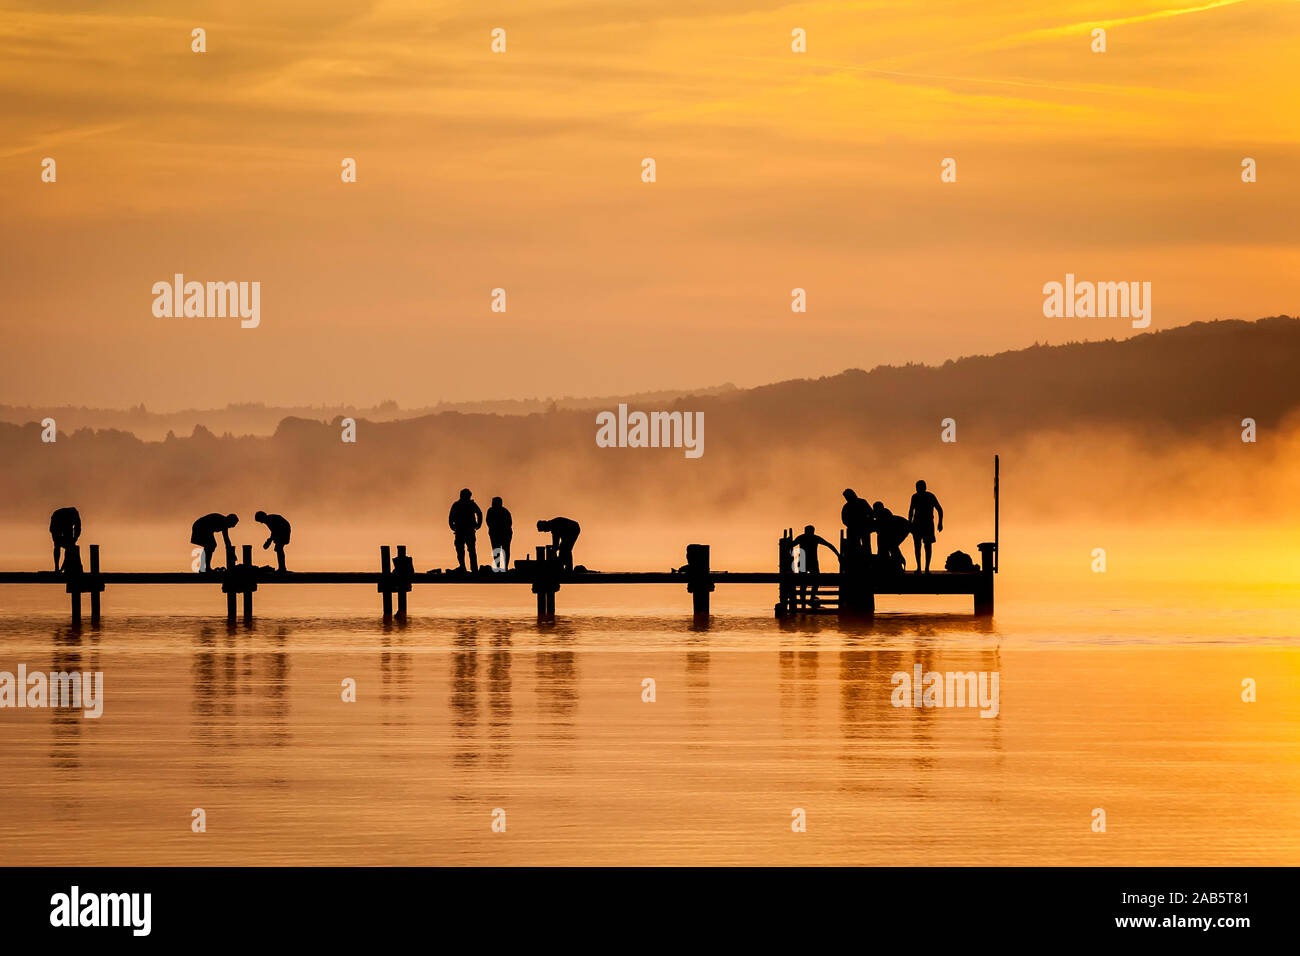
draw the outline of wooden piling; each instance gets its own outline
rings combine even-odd
[[[64,569],[71,568],[66,589],[70,596],[71,623],[75,627],[79,627],[82,622],[81,580],[82,570],[79,545],[74,544],[66,549],[64,559]]]
[[[380,547],[381,555],[381,580],[378,585],[382,595],[382,601],[383,621],[391,622],[393,613],[391,583],[391,551],[390,546],[385,545]]]
[[[407,616],[407,593],[410,589],[409,574],[411,569],[410,560],[406,557],[406,545],[397,545],[396,577],[401,578],[397,593],[398,603],[396,615],[398,620],[405,621]]]
[[[547,579],[546,604],[546,616],[549,620],[555,617],[555,595],[559,588],[560,565],[556,550],[554,545],[546,545],[545,550],[545,558],[549,571]]]
[[[233,626],[237,620],[237,594],[233,586],[235,570],[235,552],[233,544],[225,547],[225,563],[223,589],[226,595],[227,611],[227,623]]]
[[[99,581],[100,565],[100,552],[99,545],[93,544],[89,546],[90,564],[90,571],[92,578],[92,588],[90,593],[91,611],[91,625],[95,627],[99,626],[101,613],[101,600],[100,596],[103,586]]]
[[[242,592],[243,598],[243,621],[245,625],[251,625],[253,614],[253,592],[256,588],[252,558],[252,546],[245,543],[242,547],[242,578],[241,585],[245,588]]]
[[[692,595],[693,613],[696,618],[707,619],[710,612],[710,594],[715,588],[710,576],[710,546],[700,544],[688,544],[686,548],[687,570],[688,581],[687,590]]]
[[[539,620],[546,618],[546,597],[541,575],[545,573],[545,548],[537,545],[536,552],[538,577],[532,585],[532,589],[536,596],[537,614]]]
[[[560,564],[553,545],[536,547],[537,560],[532,589],[537,598],[537,613],[539,621],[550,620],[555,616],[555,594],[559,589]]]
[[[840,534],[840,579],[838,612],[841,617],[869,617],[874,614],[875,606],[874,584],[872,574],[872,558],[868,550],[863,548],[859,542],[852,539],[842,530]]]
[[[980,617],[992,617],[994,613],[994,576],[997,546],[995,542],[983,542],[978,545],[981,556],[981,566],[974,596],[974,614]]]
[[[782,617],[794,611],[792,605],[794,589],[792,564],[793,558],[793,534],[792,529],[785,529],[781,538],[778,543],[778,601],[775,607],[775,613],[777,617]]]

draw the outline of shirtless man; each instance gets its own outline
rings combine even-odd
[[[936,510],[938,515],[938,524],[937,531],[943,531],[943,510],[934,494],[926,490],[926,482],[919,479],[916,483],[916,493],[911,497],[908,519],[911,523],[918,574],[921,569],[921,550],[924,543],[926,573],[930,572],[932,545],[936,539],[935,516]]]

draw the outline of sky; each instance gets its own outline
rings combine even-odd
[[[1065,278],[1152,283],[1152,331],[1206,319],[1300,313],[1300,70],[1300,5],[1289,0],[1178,2],[763,3],[758,0],[292,3],[0,2],[0,402],[170,409],[244,403],[429,402],[606,393],[733,383],[741,386],[1054,342],[1136,335],[1126,318],[1044,318],[1042,285]],[[156,317],[152,286],[179,273],[189,280],[260,282],[261,320]],[[1242,183],[1242,158],[1256,160],[1258,182]],[[357,182],[341,182],[342,159],[356,159]],[[940,162],[955,158],[957,182],[941,182]],[[792,289],[806,290],[807,312],[792,312]],[[191,51],[193,29],[206,30],[206,53]],[[1092,52],[1094,28],[1106,29],[1106,52]],[[505,289],[506,312],[490,311],[495,288]],[[643,158],[655,159],[656,182],[642,181]],[[493,29],[505,30],[506,52],[491,51]],[[806,53],[791,50],[794,29],[806,31]],[[45,158],[55,159],[56,181],[41,181]]]

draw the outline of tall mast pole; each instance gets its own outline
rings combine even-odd
[[[996,573],[1000,560],[999,540],[1000,480],[1000,465],[999,456],[995,454],[994,485],[995,527],[995,533],[994,570]]]

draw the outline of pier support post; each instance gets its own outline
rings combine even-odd
[[[391,547],[386,545],[380,548],[381,579],[379,583],[379,589],[382,595],[382,603],[383,619],[385,623],[391,622],[393,610],[392,605],[392,593],[390,581],[391,577]]]
[[[872,617],[875,609],[871,554],[841,531],[839,606],[840,617]]]
[[[407,617],[407,595],[411,588],[411,581],[414,571],[412,558],[407,555],[406,545],[397,545],[397,555],[393,563],[394,586],[397,594],[397,605],[396,618],[401,621],[405,621]]]
[[[553,620],[555,613],[555,594],[559,588],[559,562],[555,555],[554,545],[536,547],[537,563],[537,572],[531,589],[537,598],[537,613],[539,621]]]
[[[977,617],[992,617],[994,613],[994,565],[997,546],[992,542],[983,542],[978,545],[981,556],[981,565],[975,589],[974,602],[974,612]]]
[[[100,625],[101,603],[101,594],[103,586],[99,579],[100,569],[100,552],[99,545],[93,543],[89,548],[91,583],[90,601],[91,613],[91,626],[96,627]]]
[[[242,548],[242,570],[247,577],[241,582],[244,588],[243,593],[243,620],[245,625],[251,625],[253,614],[253,592],[256,588],[254,577],[255,573],[252,561],[252,546],[246,543]]]
[[[64,567],[68,572],[68,581],[66,589],[70,596],[71,623],[75,627],[80,627],[82,622],[82,603],[81,599],[82,591],[82,567],[80,557],[80,545],[74,544],[65,550]]]
[[[252,624],[252,593],[257,590],[256,570],[252,563],[252,545],[242,545],[242,563],[236,564],[234,546],[227,547],[227,562],[221,587],[227,601],[227,623],[231,626],[236,624],[237,596],[243,595],[243,620],[246,625]]]
[[[687,572],[688,579],[687,590],[692,595],[693,605],[693,615],[698,619],[707,619],[710,612],[710,594],[715,588],[710,576],[710,546],[700,544],[688,544],[686,548]]]
[[[237,622],[237,601],[236,592],[233,587],[235,570],[235,553],[233,545],[225,547],[225,560],[224,579],[222,587],[226,595],[227,609],[227,623],[232,626]]]
[[[794,592],[792,563],[793,559],[793,534],[792,529],[786,529],[778,543],[778,600],[775,606],[775,613],[778,618],[783,617],[792,612],[792,597]]]

